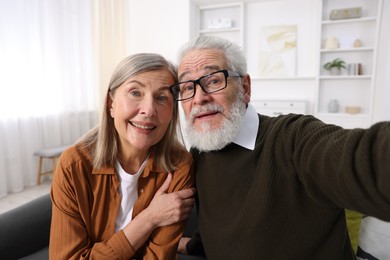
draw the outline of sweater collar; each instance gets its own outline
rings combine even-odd
[[[257,113],[254,107],[249,103],[245,114],[243,120],[240,130],[238,134],[232,142],[236,144],[250,150],[254,150],[257,134],[259,126],[259,118]]]

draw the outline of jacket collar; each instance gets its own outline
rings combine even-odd
[[[148,162],[144,170],[144,171],[140,177],[147,177],[149,176],[151,172],[161,173],[166,172],[164,169],[156,167],[154,164],[155,159],[155,155],[153,150],[152,150],[150,155],[149,156]],[[92,170],[92,174],[109,175],[113,175],[117,173],[115,166],[104,166],[106,167],[97,168],[93,168]]]

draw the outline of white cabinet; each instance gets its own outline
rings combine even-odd
[[[255,108],[258,113],[265,115],[271,116],[275,116],[287,114],[291,113],[300,114],[305,114],[306,112],[306,102],[304,101],[300,101],[294,100],[290,101],[286,100],[285,101],[277,100],[252,100],[251,102],[252,104]]]
[[[210,35],[225,38],[243,47],[243,39],[244,35],[243,30],[244,5],[241,1],[236,3],[230,3],[214,5],[204,5],[198,6],[198,10],[197,15],[198,21],[197,23],[199,27],[198,32],[199,35]]]
[[[319,52],[319,71],[316,108],[316,116],[328,122],[336,123],[345,127],[366,127],[370,125],[372,121],[373,105],[373,99],[375,83],[377,53],[381,15],[382,0],[351,0],[347,1],[331,0],[322,0],[322,15],[320,23],[320,30],[321,44]],[[324,64],[337,58],[344,60],[347,68],[342,70],[341,75],[332,75],[327,71],[322,68]],[[331,20],[330,13],[335,10],[342,16],[351,13],[350,8],[360,8],[360,17]],[[335,99],[339,102],[339,111],[336,113],[329,113],[328,107],[329,101]],[[356,69],[360,67],[359,71]]]

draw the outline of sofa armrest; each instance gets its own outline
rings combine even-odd
[[[51,217],[51,210],[52,206],[51,202],[50,195],[46,194],[21,206],[6,212],[0,215],[0,256],[5,259],[17,259],[31,254],[49,245]]]

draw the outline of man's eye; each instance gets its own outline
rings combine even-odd
[[[206,83],[207,86],[217,86],[221,84],[221,80],[218,78],[215,77],[208,79]]]
[[[192,91],[194,89],[194,85],[191,83],[189,84],[184,84],[182,88],[182,91]]]

